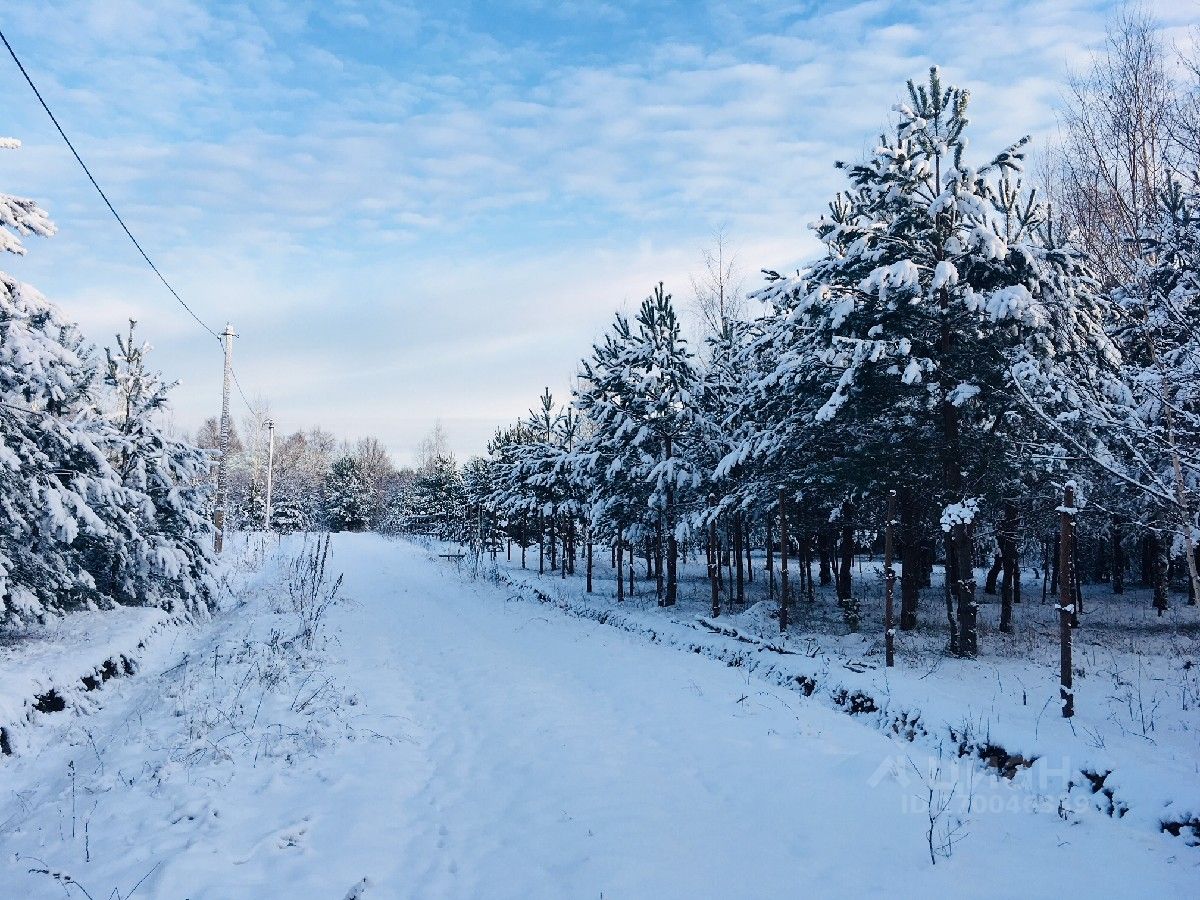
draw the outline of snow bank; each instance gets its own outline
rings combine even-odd
[[[93,711],[98,704],[95,693],[109,679],[135,673],[143,650],[154,635],[178,625],[166,611],[156,608],[122,607],[107,611],[83,611],[50,621],[47,625],[8,636],[0,647],[0,752],[6,755],[22,752],[28,743],[28,730],[44,716],[62,712],[80,714]]]

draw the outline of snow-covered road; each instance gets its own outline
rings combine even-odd
[[[334,567],[346,573],[346,592],[356,603],[336,609],[338,676],[361,696],[355,727],[392,738],[345,741],[288,765],[259,763],[220,783],[169,783],[120,814],[107,813],[100,839],[94,821],[89,868],[76,867],[76,879],[123,891],[157,863],[135,897],[340,899],[364,878],[363,898],[730,898],[908,896],[1111,896],[1118,884],[1141,896],[1178,896],[1199,882],[1195,851],[1092,814],[1072,825],[1053,812],[1022,811],[1026,798],[990,776],[975,774],[971,813],[951,857],[929,863],[927,793],[905,756],[924,769],[929,759],[913,744],[897,745],[852,719],[706,658],[647,643],[626,633],[509,597],[496,585],[468,581],[424,548],[358,535],[335,538]],[[13,855],[53,853],[48,814],[41,826],[0,832],[5,855],[0,884],[30,867]],[[27,778],[58,769],[90,748],[63,746],[15,768]],[[122,687],[93,725],[100,730],[123,721],[137,692]],[[63,896],[61,887],[31,876],[2,897]],[[180,805],[199,814],[170,822]],[[105,770],[135,763],[112,759]]]

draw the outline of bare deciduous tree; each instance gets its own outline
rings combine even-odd
[[[419,444],[417,454],[418,470],[427,472],[432,470],[439,459],[453,459],[453,454],[450,448],[448,436],[439,419],[434,425],[430,432]]]
[[[693,307],[708,331],[714,334],[721,334],[727,322],[743,318],[746,308],[745,279],[739,268],[737,254],[732,248],[726,230],[722,226],[714,232],[712,245],[702,250],[701,254],[703,269],[699,275],[691,277],[694,294]]]
[[[1133,240],[1156,218],[1156,200],[1167,170],[1179,164],[1182,149],[1172,138],[1172,122],[1178,110],[1179,92],[1168,71],[1169,53],[1151,15],[1139,5],[1122,8],[1110,26],[1104,48],[1094,56],[1090,71],[1073,76],[1061,121],[1062,139],[1049,164],[1049,193],[1059,219],[1091,259],[1105,290],[1130,281],[1136,272],[1141,249]]]

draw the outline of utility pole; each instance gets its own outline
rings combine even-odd
[[[236,335],[231,324],[227,323],[223,333],[224,359],[222,402],[220,425],[220,455],[218,464],[216,498],[214,513],[214,524],[215,528],[214,549],[218,554],[222,552],[226,514],[227,468],[230,439],[230,395],[232,376],[232,361],[233,339]]]
[[[266,423],[269,435],[268,442],[268,459],[266,477],[266,496],[264,529],[269,532],[271,528],[272,508],[273,470],[274,442],[274,434],[275,428],[273,420],[268,419]]]

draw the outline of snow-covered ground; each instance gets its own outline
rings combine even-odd
[[[146,644],[138,676],[107,682],[86,714],[47,715],[29,729],[20,754],[0,760],[0,897],[205,898],[652,898],[912,895],[993,897],[1086,894],[1191,895],[1200,881],[1200,852],[1171,836],[1106,815],[1025,780],[1000,778],[939,748],[938,740],[890,740],[868,716],[853,716],[768,677],[779,669],[719,662],[720,642],[791,665],[813,657],[783,655],[635,604],[612,614],[665,623],[657,640],[535,599],[536,575],[476,580],[424,547],[367,535],[336,535],[330,569],[345,573],[345,601],[329,610],[323,640],[300,647],[284,581],[301,540],[289,539],[255,571],[234,572],[233,600],[215,620],[191,631],[173,630]],[[670,629],[697,634],[696,653],[667,648]],[[566,602],[579,586],[540,579]]]

